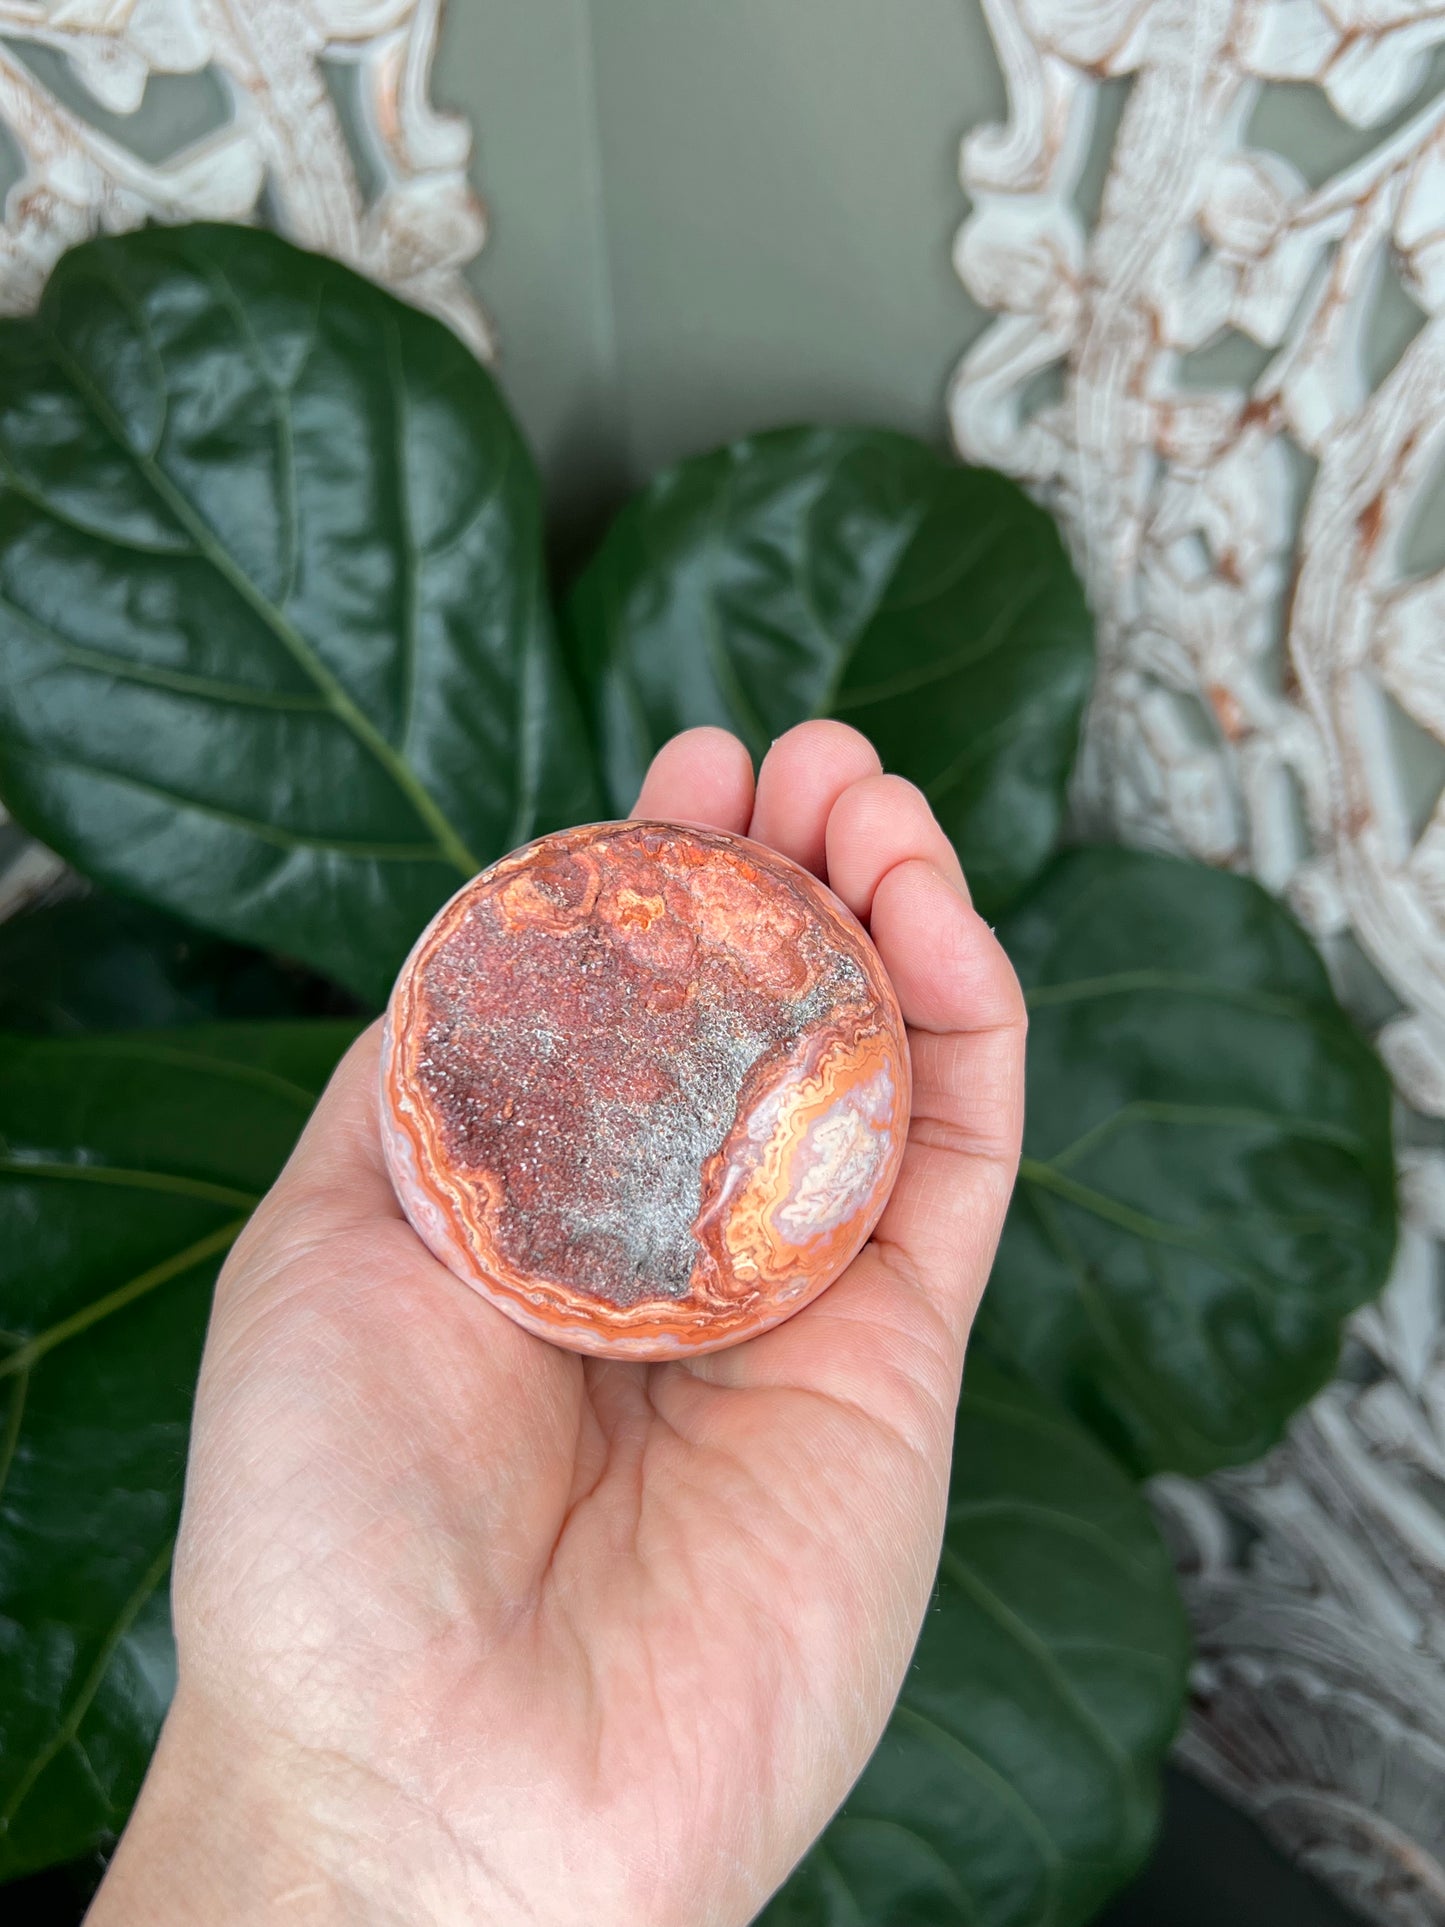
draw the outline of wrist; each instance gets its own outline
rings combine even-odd
[[[430,1826],[397,1820],[398,1795],[340,1755],[324,1757],[235,1731],[180,1695],[168,1717],[137,1805],[86,1920],[86,1927],[341,1927],[521,1926],[521,1915],[492,1905],[473,1868],[459,1862],[449,1842],[438,1853]]]
[[[168,1716],[138,1800],[88,1917],[86,1927],[180,1927],[181,1923],[215,1922],[217,1927],[272,1918],[299,1927],[326,1927],[347,1917],[342,1897],[325,1871],[326,1856],[286,1793],[283,1766],[250,1743],[221,1733],[178,1698]]]

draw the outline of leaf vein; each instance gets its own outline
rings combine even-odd
[[[106,1036],[81,1034],[65,1038],[62,1048],[68,1059],[84,1054],[103,1057],[131,1059],[183,1069],[198,1070],[216,1078],[266,1090],[302,1107],[308,1114],[320,1093],[262,1066],[209,1055],[202,1049],[167,1045],[142,1036]],[[50,1040],[36,1040],[35,1047],[43,1050],[53,1047]]]
[[[1025,585],[998,611],[982,633],[943,661],[901,672],[889,679],[846,692],[835,705],[836,710],[856,709],[922,690],[984,662],[1004,644],[1014,626],[1028,610],[1048,593],[1050,583],[1033,581]]]
[[[23,740],[13,735],[0,733],[0,741],[8,742],[19,753],[145,794],[185,812],[190,812],[241,831],[275,847],[289,851],[318,851],[349,859],[405,863],[438,860],[438,849],[432,845],[392,845],[350,841],[295,831],[173,791],[128,772],[109,769]]]
[[[301,712],[333,714],[322,696],[268,691],[191,672],[141,662],[73,641],[6,597],[0,596],[0,610],[33,632],[41,641],[81,667],[121,681],[141,683],[234,706]]]
[[[1322,1120],[1287,1112],[1273,1112],[1249,1106],[1222,1106],[1140,1099],[1123,1104],[1047,1160],[1055,1170],[1064,1170],[1131,1123],[1141,1122],[1185,1128],[1261,1127],[1281,1131],[1293,1137],[1330,1144],[1342,1149],[1363,1153],[1366,1148],[1357,1134]]]
[[[26,1372],[51,1351],[107,1317],[121,1311],[153,1291],[229,1248],[245,1224],[244,1217],[230,1222],[44,1330],[0,1361],[0,1378]]]
[[[347,728],[380,765],[434,837],[437,851],[467,878],[481,867],[429,792],[316,653],[310,642],[250,579],[206,520],[197,512],[152,456],[136,450],[125,436],[108,403],[77,360],[56,336],[49,343],[58,368],[182,529],[190,535],[203,556],[313,681]]]
[[[124,1604],[108,1632],[95,1661],[69,1709],[46,1744],[40,1748],[17,1783],[8,1802],[0,1812],[0,1835],[9,1830],[14,1818],[45,1770],[66,1746],[75,1739],[120,1644],[170,1566],[175,1541],[169,1538],[144,1574],[135,1591]]]
[[[1298,999],[1226,984],[1190,973],[1151,968],[1115,972],[1092,978],[1038,985],[1026,990],[1025,999],[1030,1011],[1144,991],[1178,992],[1259,1012],[1315,1022],[1325,1013],[1320,1006]]]
[[[847,1829],[863,1831],[870,1830],[894,1832],[917,1844],[936,1865],[949,1891],[951,1900],[967,1921],[979,1920],[980,1916],[976,1902],[965,1890],[955,1871],[938,1847],[915,1828],[893,1818],[871,1814],[857,1814],[845,1811],[835,1821],[831,1832]]]
[[[1015,1784],[962,1737],[918,1709],[904,1697],[895,1709],[893,1720],[912,1727],[924,1737],[941,1742],[964,1757],[970,1772],[992,1790],[1000,1804],[1013,1811],[1033,1840],[1044,1864],[1048,1903],[1046,1910],[1039,1916],[1037,1927],[1046,1927],[1056,1917],[1058,1878],[1065,1862],[1065,1853],[1040,1813]]]
[[[0,1440],[0,1498],[6,1490],[17,1454],[29,1384],[29,1370],[21,1370],[15,1377],[7,1410],[4,1432]]]
[[[27,1157],[23,1154],[0,1153],[0,1175],[38,1178],[114,1187],[191,1198],[249,1211],[261,1201],[258,1194],[173,1173]]]
[[[1133,1778],[1125,1752],[1095,1711],[1083,1700],[1042,1637],[963,1559],[945,1544],[940,1565],[1014,1643],[1032,1658],[1062,1706],[1066,1707],[1112,1765],[1122,1786],[1130,1785]]]

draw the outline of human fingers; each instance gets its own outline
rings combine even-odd
[[[802,723],[778,738],[764,758],[759,774],[749,834],[816,874],[823,875],[826,855],[826,828],[829,816],[840,796],[857,780],[878,774],[881,768],[877,753],[865,737],[847,725],[829,719]]]
[[[847,1275],[797,1318],[745,1346],[697,1361],[696,1374],[718,1385],[793,1385],[902,1410],[921,1391],[925,1410],[951,1409],[966,1334],[988,1273],[1015,1173],[1022,1122],[1024,1007],[1016,978],[996,938],[970,905],[952,853],[917,790],[899,780],[869,777],[838,800],[826,838],[840,893],[866,915],[909,1027],[914,1092],[909,1141],[897,1185],[871,1242]]]
[[[754,786],[751,758],[740,740],[723,729],[705,726],[683,731],[664,744],[653,759],[632,813],[634,817],[687,822],[740,833],[747,830],[753,806]]]
[[[960,1351],[987,1277],[1015,1178],[1023,1126],[1025,1007],[1017,979],[1002,946],[950,876],[913,856],[886,870],[873,892],[870,931],[893,981],[909,1030],[913,1075],[913,1103],[908,1145],[897,1185],[874,1235],[875,1244],[935,1307]]]
[[[920,860],[932,866],[967,900],[963,871],[950,840],[939,825],[922,791],[902,777],[880,773],[854,782],[840,794],[829,815],[825,833],[827,880],[834,892],[862,921],[868,921],[878,884],[887,873],[905,860]]]

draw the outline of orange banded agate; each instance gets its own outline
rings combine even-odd
[[[702,1352],[741,1342],[795,1313],[830,1285],[866,1242],[891,1191],[903,1152],[910,1102],[909,1046],[895,996],[872,943],[845,907],[805,870],[746,838],[663,822],[588,825],[529,843],[471,881],[437,914],[404,966],[387,1009],[381,1114],[388,1165],[405,1215],[439,1260],[527,1329],[572,1350],[646,1360]]]

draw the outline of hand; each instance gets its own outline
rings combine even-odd
[[[652,1366],[584,1359],[529,1336],[433,1260],[402,1218],[380,1159],[375,1026],[342,1063],[287,1168],[236,1247],[220,1280],[200,1384],[175,1582],[179,1689],[142,1797],[91,1915],[92,1927],[190,1922],[588,1923],[588,1927],[743,1927],[823,1828],[879,1738],[916,1639],[938,1556],[962,1353],[1014,1180],[1021,1126],[1024,1008],[1010,965],[969,901],[955,855],[916,788],[882,773],[869,743],[842,725],[819,721],[780,738],[754,781],[743,746],[719,730],[688,731],[658,753],[637,813],[745,831],[810,867],[870,926],[910,1024],[915,1109],[901,1179],[872,1241],[836,1285],[791,1321],[736,1349]]]

